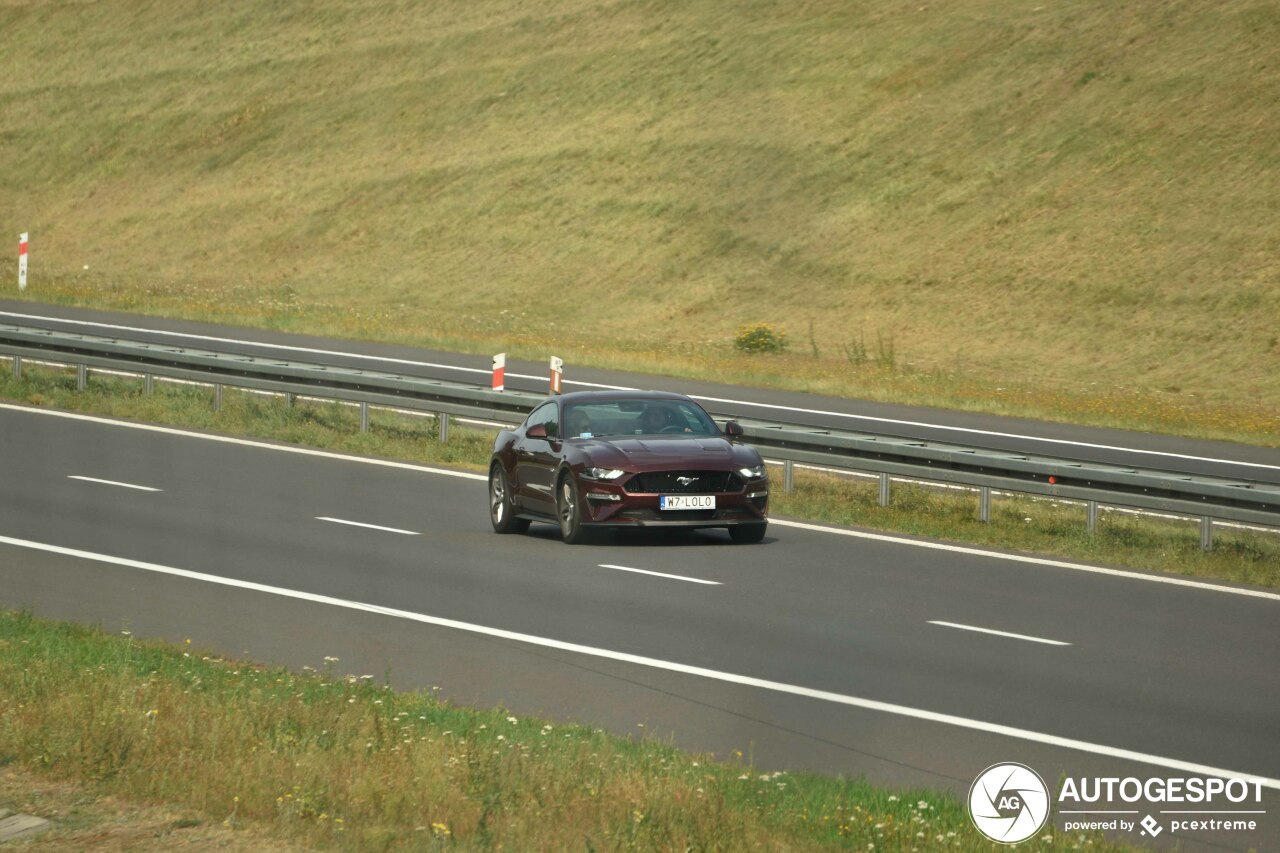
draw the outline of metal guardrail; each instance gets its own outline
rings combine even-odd
[[[1022,493],[1085,502],[1089,529],[1094,529],[1099,505],[1153,510],[1201,518],[1201,547],[1211,548],[1214,519],[1280,528],[1280,486],[1072,460],[781,423],[739,419],[748,442],[756,446],[766,458],[784,462],[784,488],[790,491],[795,463],[879,474],[881,505],[888,505],[892,477],[965,485],[979,490],[979,519],[989,521],[992,491]],[[351,368],[0,324],[0,356],[11,357],[15,376],[20,376],[23,358],[76,365],[82,389],[89,369],[142,374],[149,388],[153,376],[211,384],[215,389],[215,406],[220,406],[223,385],[294,396],[305,395],[359,404],[362,430],[368,427],[368,406],[433,413],[440,417],[440,440],[447,440],[449,416],[517,423],[545,396],[364,369]],[[733,418],[733,413],[711,409],[713,416]]]

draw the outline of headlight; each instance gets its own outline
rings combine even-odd
[[[583,469],[581,473],[584,478],[595,480],[614,480],[622,476],[625,472],[620,469],[607,469],[595,467],[589,467]]]
[[[752,467],[746,467],[738,469],[737,473],[742,477],[749,480],[763,478],[765,475],[765,466],[763,462],[762,464]]]

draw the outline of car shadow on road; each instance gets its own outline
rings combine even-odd
[[[735,545],[729,538],[727,531],[722,529],[688,530],[655,528],[645,529],[595,530],[583,546],[613,546],[645,548],[697,547],[751,547]],[[534,524],[524,535],[557,542],[560,538],[559,529],[552,525]],[[768,535],[758,544],[767,545],[778,540]]]

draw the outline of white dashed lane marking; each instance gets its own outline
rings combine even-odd
[[[414,536],[420,535],[418,532],[372,524],[329,517],[315,517],[318,520],[343,525],[351,526],[391,533]]]
[[[647,575],[707,585],[721,585],[721,582],[676,575],[610,564],[597,564],[602,568],[610,569]]]
[[[150,492],[159,492],[163,490],[157,488],[91,477],[78,475],[67,475],[69,479],[136,490]]]
[[[943,621],[930,620],[928,624],[981,633],[1039,643],[1058,646],[1068,646],[1073,644],[1067,642],[1042,638],[1021,634]]]

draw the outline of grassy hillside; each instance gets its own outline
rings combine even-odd
[[[56,819],[54,831],[20,850],[196,850],[507,851],[815,851],[1006,850],[980,836],[958,799],[924,790],[887,790],[856,780],[757,768],[741,750],[727,756],[682,753],[655,737],[619,737],[585,726],[553,723],[500,709],[472,710],[443,703],[434,691],[394,692],[370,675],[343,674],[338,657],[327,657],[302,675],[201,652],[199,641],[168,645],[37,618],[28,612],[0,611],[0,806],[42,813]],[[1139,848],[1109,842],[1098,833],[1058,835],[1050,825],[1032,843],[1039,849],[1082,849],[1110,853]],[[56,796],[69,783],[80,791]]]
[[[491,351],[558,352],[569,360],[735,376],[861,394],[1277,442],[1280,422],[1280,8],[1274,2],[921,2],[583,2],[372,2],[368,0],[107,0],[85,3],[0,0],[0,238],[32,232],[32,298]],[[790,355],[749,359],[733,355],[738,325],[766,320],[789,334]]]

